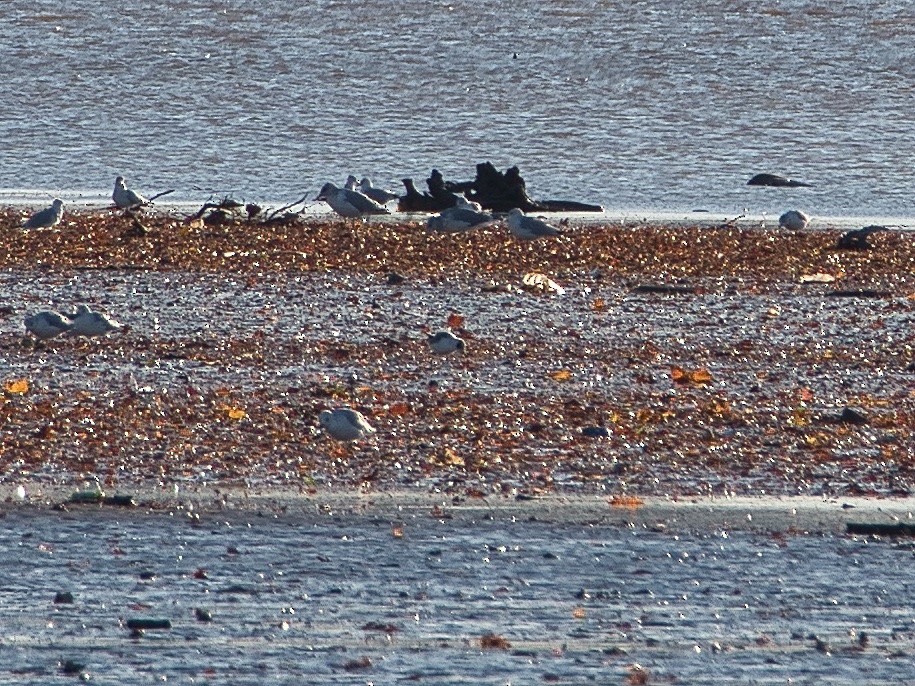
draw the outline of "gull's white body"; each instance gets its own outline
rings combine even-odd
[[[397,194],[383,189],[374,187],[370,178],[364,177],[360,183],[359,189],[363,194],[381,204],[385,204],[400,197]]]
[[[57,336],[73,329],[74,323],[70,319],[55,311],[47,310],[26,317],[24,323],[26,330],[40,340],[46,340]]]
[[[459,350],[464,353],[465,348],[465,344],[464,340],[454,335],[451,331],[444,330],[427,336],[427,343],[432,351],[439,354],[448,354]]]
[[[330,436],[336,440],[348,442],[356,440],[376,431],[367,421],[365,417],[358,411],[347,408],[339,408],[332,410],[324,410],[319,415],[319,421],[321,425]]]
[[[131,209],[148,204],[148,200],[141,195],[132,190],[128,189],[124,177],[118,176],[115,181],[115,185],[112,195],[112,199],[115,205],[120,209]]]
[[[73,319],[73,326],[71,330],[73,334],[89,337],[105,335],[122,327],[123,325],[105,314],[93,311],[85,305],[79,305]]]
[[[457,233],[488,224],[494,220],[492,215],[474,209],[468,205],[459,205],[443,210],[440,214],[431,216],[427,221],[427,229],[448,233]]]
[[[507,219],[508,226],[514,236],[522,240],[534,240],[541,237],[547,237],[560,235],[561,231],[557,228],[552,226],[541,220],[533,217],[526,216],[523,211],[518,208],[513,208],[509,213]]]
[[[388,209],[358,191],[340,188],[331,183],[326,183],[315,200],[324,200],[338,214],[346,218],[360,218],[367,215],[390,214]]]
[[[810,217],[802,211],[796,210],[791,210],[786,212],[779,217],[779,227],[791,230],[800,230],[806,228],[810,221]]]

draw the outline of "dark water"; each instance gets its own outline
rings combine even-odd
[[[0,28],[0,75],[6,88],[0,126],[0,200],[42,202],[56,194],[77,204],[105,201],[119,172],[147,194],[176,187],[174,200],[195,203],[226,193],[254,200],[291,201],[331,179],[341,182],[348,173],[373,175],[378,183],[396,187],[404,175],[423,180],[434,166],[451,178],[470,178],[475,163],[488,159],[501,168],[518,163],[535,198],[567,197],[641,211],[706,209],[726,213],[777,214],[793,205],[816,215],[913,216],[910,176],[915,140],[909,118],[915,63],[915,16],[909,3],[793,0],[770,4],[740,0],[686,4],[669,1],[613,3],[599,0],[499,3],[400,0],[358,4],[334,0],[307,3],[243,0],[139,0],[132,2],[8,0]],[[744,181],[761,170],[813,181],[814,189],[786,190],[747,188]]]
[[[315,684],[420,683],[448,684],[623,683],[634,662],[649,670],[651,684],[906,683],[912,678],[912,548],[832,536],[780,536],[714,531],[679,536],[614,525],[525,521],[480,510],[458,513],[454,520],[433,517],[427,509],[398,511],[403,537],[395,537],[391,517],[323,509],[305,499],[281,511],[195,515],[179,504],[157,513],[10,511],[0,520],[0,623],[0,683],[73,683],[58,665],[72,660],[98,684],[149,683]],[[169,619],[173,628],[131,638],[125,622],[138,617]],[[512,646],[505,650],[481,650],[480,638],[489,632],[505,638]],[[57,591],[72,592],[74,604],[54,604]],[[210,612],[211,623],[196,619],[197,608]],[[856,648],[863,632],[868,638],[865,649]]]

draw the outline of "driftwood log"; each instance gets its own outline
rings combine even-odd
[[[461,194],[470,200],[477,202],[485,209],[496,212],[507,212],[514,208],[519,208],[525,212],[565,211],[570,212],[603,212],[602,206],[570,201],[557,200],[535,201],[528,196],[525,183],[517,166],[510,167],[503,175],[489,162],[477,164],[476,177],[473,181],[459,182],[446,181],[438,170],[433,169],[427,181],[429,192],[419,193],[411,179],[402,179],[407,193],[399,199],[398,210],[406,212],[438,212],[456,204],[455,194]]]

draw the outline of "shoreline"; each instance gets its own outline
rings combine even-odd
[[[788,208],[804,205],[787,199],[769,210],[757,209],[749,211],[710,209],[669,209],[622,207],[607,208],[602,212],[543,212],[536,215],[546,217],[551,221],[567,220],[577,226],[615,225],[632,227],[650,225],[672,228],[732,226],[742,228],[758,228],[778,230],[778,216]],[[15,189],[0,189],[0,210],[5,209],[25,215],[48,205],[53,197],[61,197],[65,202],[65,215],[92,216],[107,212],[119,214],[112,206],[109,194],[100,192],[71,192],[58,195],[43,192]],[[915,215],[861,214],[848,215],[827,213],[820,215],[814,214],[806,231],[849,230],[868,225],[883,225],[899,231],[915,231]],[[198,211],[205,201],[186,199],[175,202],[166,199],[162,202],[157,202],[142,215],[148,218],[185,219]],[[304,206],[295,205],[302,219],[307,221],[334,220],[338,218],[325,203],[308,200]],[[425,220],[432,213],[404,213],[393,211],[390,215],[366,218],[366,223],[394,225]],[[289,201],[258,201],[267,210],[284,207]]]
[[[171,489],[127,484],[105,490],[106,495],[133,498],[134,506],[105,505],[101,503],[77,502],[73,495],[81,491],[61,486],[43,487],[25,483],[26,498],[18,497],[15,486],[4,484],[0,486],[0,518],[11,513],[68,516],[75,514],[106,518],[182,515],[194,521],[204,518],[255,515],[315,522],[343,517],[358,520],[387,520],[392,524],[430,518],[451,521],[453,526],[482,519],[557,526],[640,529],[672,535],[684,534],[717,535],[731,533],[813,535],[845,535],[847,524],[887,525],[915,523],[915,497],[891,498],[784,496],[691,497],[675,499],[653,496],[616,499],[599,495],[549,494],[533,497],[512,496],[460,497],[414,490],[315,489],[310,493],[286,488],[213,485],[209,487]]]

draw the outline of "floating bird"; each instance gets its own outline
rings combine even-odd
[[[802,230],[810,223],[810,217],[803,212],[798,210],[791,210],[786,212],[779,217],[779,227],[791,230]]]
[[[842,250],[870,250],[873,246],[866,240],[872,233],[889,230],[886,226],[876,225],[870,225],[859,229],[849,231],[841,236],[837,241],[836,248]]]
[[[22,226],[27,229],[42,228],[50,228],[56,225],[61,221],[63,214],[63,202],[60,198],[55,198],[50,206],[32,215]]]
[[[376,431],[359,411],[344,407],[331,410],[324,410],[319,415],[319,422],[331,437],[339,441],[354,441]]]
[[[110,317],[102,313],[92,311],[88,306],[82,304],[77,307],[76,314],[72,316],[73,325],[71,330],[73,334],[90,337],[105,335],[124,326]]]
[[[513,208],[508,214],[507,223],[510,230],[516,237],[522,240],[533,240],[541,237],[561,235],[561,231],[557,228],[550,225],[543,221],[533,217],[526,216],[523,211],[518,208]]]
[[[456,336],[451,331],[443,330],[427,336],[427,343],[430,349],[434,352],[442,355],[451,353],[456,351],[465,352],[465,344],[464,340]]]
[[[747,183],[747,185],[756,186],[783,187],[810,187],[811,184],[772,174],[766,173],[761,173],[753,176]]]
[[[112,200],[117,208],[126,210],[133,209],[146,205],[150,202],[141,195],[126,187],[126,181],[123,176],[117,176],[112,196]]]
[[[360,189],[363,194],[381,204],[385,204],[400,197],[397,194],[383,189],[374,187],[370,178],[364,177],[360,183]]]
[[[338,187],[332,183],[328,182],[322,188],[316,199],[325,201],[338,214],[346,218],[360,218],[367,215],[375,215],[390,214],[389,210],[368,197],[357,191]]]
[[[458,205],[443,210],[440,214],[431,216],[427,221],[427,229],[447,233],[454,233],[461,232],[488,224],[495,220],[492,215],[474,209],[469,205]]]
[[[68,331],[72,330],[74,322],[68,318],[57,312],[48,310],[49,311],[42,311],[26,317],[24,323],[26,330],[40,340],[45,340],[53,338]]]

